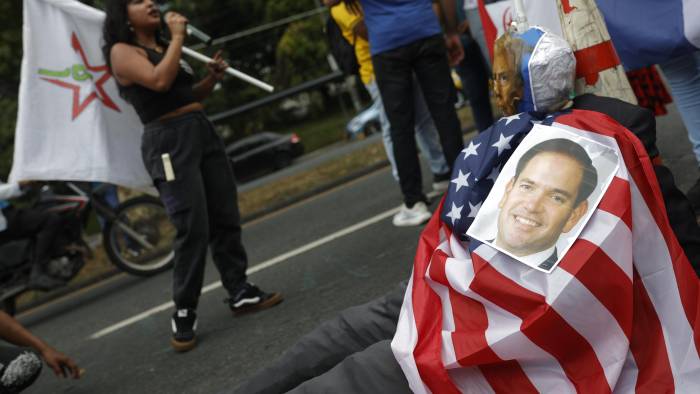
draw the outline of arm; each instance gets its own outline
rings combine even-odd
[[[223,79],[224,75],[224,71],[228,68],[228,64],[223,59],[221,55],[223,51],[219,50],[213,57],[213,62],[208,63],[207,66],[209,73],[201,80],[193,86],[193,92],[198,101],[202,101],[209,96],[217,82]]]
[[[171,33],[171,41],[162,60],[157,65],[153,65],[138,47],[124,43],[115,44],[110,53],[113,74],[120,84],[125,85],[137,84],[158,92],[167,91],[176,77],[179,70],[179,63],[186,30],[187,19],[180,15],[170,11],[166,16],[166,22]]]
[[[360,19],[353,27],[353,34],[358,37],[360,37],[368,41],[368,33],[366,25],[364,22],[364,19]]]
[[[30,347],[37,351],[57,376],[65,377],[70,376],[76,379],[80,377],[80,370],[73,360],[54,349],[45,342],[32,334],[13,318],[4,312],[0,311],[0,337],[10,343],[20,346]]]
[[[449,61],[451,66],[454,66],[460,62],[464,56],[463,50],[457,30],[455,0],[439,0],[437,4],[439,6],[445,32],[446,48],[447,46]]]

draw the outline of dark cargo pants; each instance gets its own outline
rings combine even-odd
[[[174,247],[175,253],[173,276],[173,299],[177,308],[196,308],[202,287],[207,248],[211,246],[213,260],[220,274],[223,285],[231,295],[246,281],[247,257],[241,239],[240,216],[237,203],[237,191],[232,170],[221,140],[203,112],[191,112],[163,122],[155,121],[146,125],[142,140],[142,156],[147,169],[159,193],[167,212],[177,231]],[[172,171],[168,167],[168,163],[162,155],[169,155]]]

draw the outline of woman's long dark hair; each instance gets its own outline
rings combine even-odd
[[[114,45],[119,42],[136,45],[134,34],[130,28],[127,7],[130,0],[107,0],[105,6],[105,11],[106,15],[103,27],[103,39],[104,43],[102,47],[102,52],[108,67],[111,71],[111,50]],[[156,30],[156,40],[159,45],[167,46],[161,35],[161,29]]]
[[[134,44],[134,34],[130,29],[127,10],[128,0],[107,0],[105,6],[105,11],[106,15],[103,27],[103,42],[102,51],[107,65],[111,71],[111,57],[110,55],[112,47],[117,43],[121,42],[130,44]]]

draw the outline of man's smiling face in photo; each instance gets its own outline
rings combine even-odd
[[[528,162],[519,175],[510,180],[499,204],[498,229],[496,245],[505,249],[516,256],[524,256],[543,251],[553,246],[561,234],[570,231],[585,213],[588,205],[585,199],[577,204],[577,197],[583,177],[583,169],[579,162],[566,154],[554,152],[543,152],[537,154]]]

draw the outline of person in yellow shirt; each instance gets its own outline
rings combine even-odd
[[[375,78],[370,51],[370,44],[367,37],[367,32],[362,15],[350,12],[344,3],[331,0],[324,0],[324,4],[330,7],[331,16],[339,27],[345,39],[354,46],[360,77],[375,104],[379,102],[380,110],[380,121],[383,141],[387,155],[392,167],[392,173],[395,179],[398,180],[398,173],[394,156],[393,145],[390,133],[390,124],[383,107],[380,93]],[[439,191],[445,191],[449,183],[449,168],[447,164],[441,147],[437,130],[430,115],[419,85],[416,81],[413,85],[414,92],[415,124],[416,140],[419,148],[428,161],[433,177],[433,188]],[[394,219],[394,225],[401,226],[419,225],[428,220],[431,215],[424,203],[422,208],[414,215],[406,217],[400,211]]]

